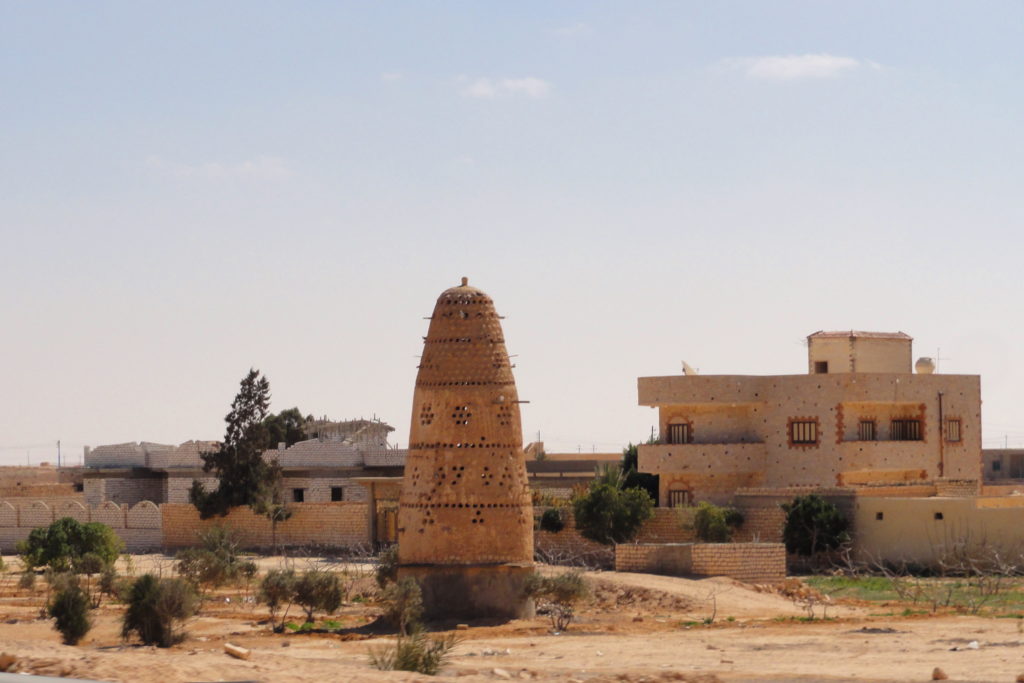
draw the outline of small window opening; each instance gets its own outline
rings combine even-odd
[[[815,374],[828,374],[828,361],[814,361],[814,370]]]
[[[793,444],[818,444],[818,424],[817,420],[795,420],[790,423],[790,439]]]
[[[304,502],[304,496],[305,488],[294,488],[292,492],[293,502],[298,503]]]
[[[891,421],[890,430],[890,439],[894,441],[921,441],[921,421],[917,419],[895,419]]]
[[[992,467],[991,468],[993,472],[997,472],[1001,471],[1001,461],[999,460],[995,460],[991,462]]]
[[[945,437],[947,442],[961,442],[961,423],[960,419],[947,419],[945,422]]]
[[[688,490],[673,490],[669,492],[669,507],[687,507],[692,505],[692,492]]]
[[[331,487],[331,501],[336,502],[343,501],[343,487],[338,486],[334,487]]]
[[[884,513],[882,512],[876,512],[875,519],[878,521],[882,521],[884,518]]]
[[[692,429],[690,423],[683,423],[679,424],[672,424],[668,425],[668,444],[686,444],[692,442]]]
[[[941,512],[935,512],[934,515],[934,519],[937,520],[943,520],[945,515]]]

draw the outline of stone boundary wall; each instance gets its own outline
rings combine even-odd
[[[978,480],[967,480],[939,479],[935,481],[936,495],[942,497],[974,497],[979,494],[980,484]]]
[[[121,505],[108,501],[96,506],[87,506],[71,499],[51,505],[45,502],[14,499],[0,502],[0,552],[13,553],[18,542],[26,539],[34,528],[48,526],[57,519],[71,517],[81,522],[99,522],[107,525],[123,540],[128,552],[147,552],[161,549],[174,550],[195,545],[199,531],[217,524],[230,526],[239,532],[243,546],[250,548],[270,548],[273,544],[273,535],[269,521],[245,508],[234,509],[227,517],[201,521],[195,508],[189,504],[166,504],[158,506],[147,500],[133,505]],[[328,547],[344,547],[368,544],[367,504],[363,503],[341,502],[337,503],[308,503],[292,505],[293,517],[277,526],[277,543],[286,546],[310,545]]]
[[[870,486],[856,487],[856,493],[858,497],[899,497],[904,498],[927,497],[932,497],[937,495],[937,488],[935,484],[929,483],[915,484],[884,486]]]
[[[784,580],[786,576],[786,556],[784,543],[735,543],[733,544],[695,544],[693,548],[692,570],[694,574],[713,576],[717,575],[726,576],[749,583],[770,583]]]
[[[560,564],[584,564],[605,567],[610,566],[612,557],[608,547],[584,538],[576,528],[571,509],[563,508],[564,528],[558,532],[549,532],[536,528],[534,532],[534,542],[535,554],[542,560]],[[534,505],[534,516],[538,519],[545,509]]]
[[[368,544],[367,504],[354,502],[336,502],[332,503],[306,503],[290,505],[292,517],[277,525],[276,540],[279,545],[286,546],[312,545],[336,548]],[[163,548],[170,550],[194,546],[201,531],[216,525],[229,526],[239,534],[242,546],[248,548],[271,548],[274,544],[274,535],[270,521],[246,508],[234,508],[227,516],[201,520],[197,511],[191,504],[165,504],[160,506],[163,526]]]
[[[536,529],[534,533],[535,552],[543,559],[559,563],[581,563],[611,567],[613,557],[611,548],[584,538],[576,528],[571,508],[562,508],[565,526],[561,532],[549,532]],[[638,543],[682,543],[695,541],[692,529],[685,529],[678,508],[655,508],[653,517],[644,524],[636,539]],[[537,520],[546,508],[534,506],[534,515]]]
[[[615,571],[649,573],[676,576],[684,576],[692,573],[692,554],[693,544],[642,544],[619,544],[615,546]]]
[[[12,498],[52,499],[59,498],[75,499],[81,501],[84,497],[83,493],[76,492],[74,484],[70,483],[43,483],[37,484],[32,484],[8,486],[0,486],[0,500]]]
[[[97,506],[85,506],[74,500],[51,505],[43,501],[17,502],[8,500],[0,503],[0,552],[15,552],[16,543],[26,539],[34,528],[46,526],[63,517],[71,517],[81,522],[100,522],[110,526],[125,543],[126,549],[131,552],[142,552],[160,548],[162,544],[162,522],[159,509],[151,502],[145,500],[132,507],[107,502]]]
[[[717,544],[696,543],[644,544],[616,544],[615,551],[615,570],[620,571],[642,572],[680,576],[690,575],[703,576],[725,576],[749,583],[772,583],[784,580],[786,576],[786,553],[782,543],[739,543]]]

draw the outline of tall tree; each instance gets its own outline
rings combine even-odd
[[[203,519],[216,515],[226,515],[231,507],[253,505],[257,503],[260,492],[275,488],[281,476],[280,468],[269,465],[261,455],[269,444],[269,430],[264,421],[268,413],[270,398],[269,381],[256,370],[252,368],[241,383],[240,388],[225,419],[227,426],[224,440],[215,451],[202,454],[204,472],[215,474],[218,480],[217,489],[208,492],[199,481],[193,481],[189,499],[199,510]]]
[[[268,431],[268,448],[274,448],[280,443],[284,443],[288,447],[306,438],[304,426],[307,419],[302,416],[301,412],[296,406],[276,414],[269,414],[263,421]]]

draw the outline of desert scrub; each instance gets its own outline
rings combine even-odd
[[[404,636],[410,633],[418,623],[423,613],[422,591],[418,583],[409,576],[396,583],[392,583],[381,592],[381,601],[384,606],[384,616],[387,621],[398,628],[400,634]]]
[[[64,644],[75,645],[87,634],[92,625],[88,615],[90,608],[90,599],[86,592],[81,587],[77,581],[66,581],[53,595],[47,606],[47,612],[50,617],[55,619],[55,628],[61,633]]]
[[[321,611],[331,615],[342,605],[342,591],[338,577],[332,572],[319,569],[310,569],[297,578],[294,585],[294,603],[300,606],[306,614],[306,622],[311,624],[314,620],[314,612]]]
[[[538,611],[547,613],[555,630],[560,632],[566,630],[574,618],[576,606],[590,594],[589,584],[580,572],[567,572],[553,577],[548,577],[535,573],[528,577],[525,589],[527,594],[538,602]]]
[[[271,627],[278,634],[284,630],[288,612],[294,601],[296,577],[294,570],[290,569],[276,569],[268,571],[261,582],[258,597],[259,602],[267,605],[270,613]]]
[[[184,639],[183,625],[185,620],[195,614],[198,606],[198,599],[192,585],[181,579],[161,579],[151,574],[145,574],[137,579],[132,586],[128,596],[128,608],[122,621],[122,637],[127,640],[134,632],[144,644],[168,647]]]
[[[416,672],[427,675],[436,675],[447,660],[458,641],[454,634],[438,638],[428,637],[418,625],[406,636],[400,634],[394,644],[375,649],[371,649],[369,655],[372,665],[379,670],[395,670]]]

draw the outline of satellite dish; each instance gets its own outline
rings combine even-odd
[[[691,366],[684,360],[682,362],[683,374],[688,376],[691,375],[695,375],[699,374],[698,371]]]

